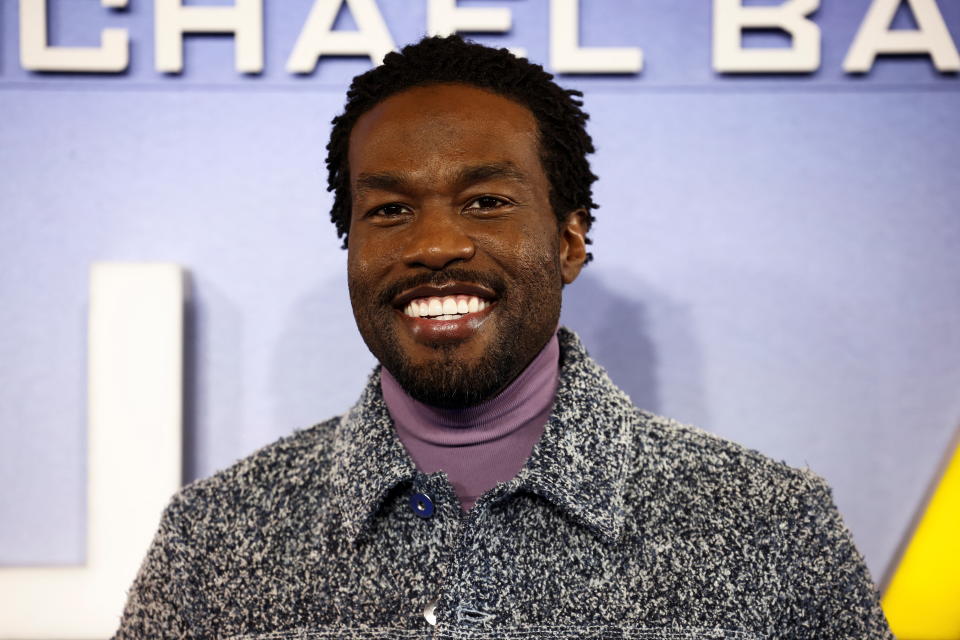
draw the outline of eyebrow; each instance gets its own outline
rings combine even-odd
[[[519,170],[513,163],[507,162],[475,165],[462,168],[454,175],[454,182],[458,187],[463,188],[476,183],[493,179],[504,179],[523,184],[528,184],[529,180],[526,174]],[[382,172],[362,173],[357,177],[354,190],[355,197],[370,191],[380,190],[385,191],[401,191],[410,181],[407,173]]]
[[[354,197],[359,196],[369,191],[374,191],[378,190],[387,191],[398,191],[407,181],[402,174],[386,172],[379,172],[377,173],[363,173],[358,176],[354,190]]]
[[[456,180],[459,185],[465,186],[479,182],[492,179],[505,179],[525,184],[528,180],[527,176],[516,167],[513,163],[507,162],[501,163],[493,163],[466,167],[459,171]]]

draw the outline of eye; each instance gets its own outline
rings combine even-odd
[[[469,202],[464,211],[479,212],[497,209],[503,207],[513,205],[509,200],[495,196],[485,195],[476,198]]]
[[[410,213],[410,208],[404,205],[397,203],[390,203],[371,210],[367,213],[367,217],[386,219],[394,219]]]

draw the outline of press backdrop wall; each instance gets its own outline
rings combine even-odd
[[[960,423],[960,121],[960,79],[935,71],[928,56],[881,58],[868,75],[847,76],[840,64],[868,7],[868,0],[826,0],[813,18],[823,31],[823,64],[811,74],[722,76],[712,71],[710,3],[694,0],[582,1],[580,35],[584,46],[642,46],[645,69],[631,76],[560,76],[562,85],[583,89],[597,151],[595,261],[565,293],[563,318],[638,405],[699,426],[825,476],[876,579],[886,574]],[[206,476],[279,437],[344,411],[354,401],[374,363],[355,330],[346,294],[345,257],[330,223],[323,160],[330,119],[340,111],[349,77],[370,67],[368,58],[323,59],[313,74],[294,76],[283,67],[312,3],[307,0],[267,0],[265,70],[252,76],[234,72],[232,37],[189,36],[182,75],[154,71],[152,2],[133,0],[126,11],[109,12],[92,0],[49,0],[52,43],[95,46],[105,25],[127,28],[132,41],[130,70],[121,74],[40,74],[22,70],[19,57],[17,2],[0,1],[0,565],[82,564],[85,520],[85,325],[89,264],[97,260],[173,261],[189,270],[192,292],[188,318],[185,480]],[[514,17],[510,34],[474,36],[483,43],[524,47],[535,61],[548,61],[547,5],[539,0],[468,0],[462,6],[510,7]],[[427,29],[424,1],[380,0],[380,9],[397,44],[413,41]],[[955,39],[960,33],[960,2],[938,3]],[[784,43],[782,36],[766,32],[748,39],[757,46]],[[912,17],[905,11],[897,23],[909,29]],[[338,26],[353,27],[347,12]]]

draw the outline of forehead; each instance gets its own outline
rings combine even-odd
[[[538,127],[533,114],[524,106],[504,96],[468,85],[443,84],[410,89],[389,97],[360,117],[351,132],[348,157],[352,181],[360,172],[401,170],[407,173],[425,172],[433,175],[454,170],[454,165],[481,162],[509,162],[530,172],[542,173],[539,156]]]

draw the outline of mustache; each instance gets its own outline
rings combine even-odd
[[[380,302],[385,305],[391,304],[394,299],[406,290],[422,285],[441,286],[457,282],[477,284],[488,288],[495,292],[498,298],[506,291],[506,284],[503,279],[493,274],[456,267],[452,267],[441,271],[432,272],[425,272],[400,279],[386,286],[379,295]]]

